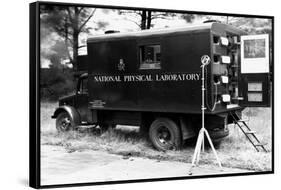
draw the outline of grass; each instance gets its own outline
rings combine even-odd
[[[65,147],[69,153],[77,151],[92,150],[100,150],[115,154],[123,155],[125,158],[131,156],[144,157],[152,159],[177,161],[190,163],[193,155],[195,143],[194,140],[185,144],[182,150],[178,151],[172,151],[161,152],[154,149],[149,141],[138,133],[138,128],[119,126],[114,130],[110,130],[102,134],[98,134],[86,132],[78,132],[58,133],[55,128],[55,120],[51,119],[51,117],[57,105],[55,103],[41,102],[41,145],[53,145]],[[226,138],[218,145],[216,147],[223,166],[237,168],[259,171],[271,171],[271,141],[272,137],[271,130],[271,112],[270,108],[246,108],[243,112],[243,117],[249,117],[249,124],[253,130],[257,131],[257,135],[262,142],[266,142],[269,144],[266,147],[270,152],[257,152],[248,141],[239,129],[233,125],[229,125],[230,135]],[[210,148],[207,148],[200,158],[200,163],[207,164],[215,164],[215,158]]]

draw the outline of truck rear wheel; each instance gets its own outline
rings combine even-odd
[[[73,121],[69,114],[66,112],[63,112],[59,113],[56,119],[56,127],[59,132],[65,132],[71,130],[73,130],[75,126]]]
[[[162,151],[174,149],[179,149],[181,146],[182,141],[180,129],[176,123],[172,120],[167,118],[157,118],[151,125],[149,131],[149,137],[155,148]]]

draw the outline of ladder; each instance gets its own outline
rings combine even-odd
[[[241,119],[237,114],[236,112],[230,112],[231,117],[232,117],[234,122],[241,130],[246,137],[254,147],[257,151],[258,152],[259,152],[261,148],[264,152],[267,152],[267,149],[265,148],[265,144],[262,144],[259,140],[255,134],[256,132],[251,130],[249,126],[247,125],[246,120]]]

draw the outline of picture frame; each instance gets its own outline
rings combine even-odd
[[[52,2],[35,2],[30,4],[30,115],[30,169],[29,173],[30,183],[30,187],[37,188],[62,187],[107,184],[129,183],[140,182],[168,180],[177,180],[210,177],[237,176],[238,175],[248,175],[267,174],[274,173],[274,97],[274,21],[274,16],[236,14],[226,13],[204,12],[181,10],[171,10],[150,8],[132,7],[126,7],[102,5],[79,4]],[[190,86],[198,93],[188,98],[194,98],[195,104],[199,106],[195,108],[189,114],[196,112],[199,119],[194,122],[203,123],[201,119],[201,101],[196,99],[196,95],[200,97],[201,91],[201,79],[202,75],[200,66],[205,50],[197,54],[205,41],[200,41],[198,37],[191,38],[191,48],[187,45],[181,44],[181,40],[175,41],[176,37],[172,37],[173,39],[168,42],[162,34],[163,33],[169,36],[181,30],[178,26],[189,24],[191,28],[195,18],[200,17],[203,21],[202,17],[210,19],[215,18],[227,20],[231,18],[237,19],[239,24],[248,27],[239,30],[246,30],[255,34],[265,33],[269,34],[269,38],[267,38],[266,55],[262,61],[267,60],[267,64],[261,63],[263,67],[262,71],[257,70],[258,73],[246,73],[248,76],[241,77],[238,81],[241,92],[236,98],[245,97],[239,103],[245,109],[242,115],[250,116],[254,118],[254,123],[263,122],[267,127],[268,132],[264,138],[269,142],[265,149],[269,149],[269,153],[263,153],[266,159],[261,161],[265,168],[258,168],[252,165],[248,166],[242,162],[250,161],[241,159],[242,164],[234,161],[229,158],[232,154],[229,152],[221,152],[217,144],[214,149],[217,149],[219,157],[225,155],[226,158],[222,159],[222,165],[225,166],[225,161],[233,161],[233,164],[228,163],[227,167],[241,164],[243,168],[252,167],[255,169],[245,171],[241,170],[237,170],[222,172],[218,172],[216,168],[216,158],[206,164],[210,164],[216,172],[204,173],[200,173],[196,175],[196,168],[200,166],[195,166],[195,176],[191,171],[193,164],[193,160],[198,159],[199,164],[200,153],[194,154],[198,130],[193,137],[193,144],[180,150],[173,150],[173,147],[169,147],[170,150],[161,150],[159,153],[155,148],[161,149],[161,145],[157,147],[157,141],[151,143],[140,135],[136,135],[136,131],[140,132],[134,128],[132,132],[125,132],[125,135],[118,136],[123,127],[118,131],[110,129],[103,137],[103,122],[98,123],[98,129],[94,129],[86,127],[67,134],[61,133],[64,128],[60,128],[57,132],[54,120],[51,120],[50,110],[54,109],[52,114],[58,121],[59,112],[57,116],[55,106],[57,107],[69,104],[69,102],[60,102],[61,105],[57,105],[59,97],[55,94],[64,95],[69,94],[69,90],[64,87],[73,85],[78,86],[80,90],[76,90],[76,96],[82,96],[84,92],[85,88],[93,98],[87,102],[87,106],[91,106],[91,110],[112,110],[122,107],[131,98],[132,92],[125,92],[124,99],[118,99],[119,94],[112,95],[120,89],[125,89],[129,88],[142,90],[137,91],[140,97],[146,97],[138,103],[138,107],[134,108],[135,104],[127,104],[121,113],[114,115],[113,112],[107,112],[101,117],[104,118],[112,114],[118,118],[110,119],[112,125],[112,121],[119,121],[122,125],[136,123],[123,118],[132,118],[136,120],[140,119],[138,114],[131,114],[139,111],[141,106],[141,112],[157,112],[159,115],[159,109],[169,113],[186,113],[182,111],[187,108],[181,106],[180,100],[187,104],[191,102],[184,102],[182,97],[178,97],[179,102],[173,100],[178,98],[167,89],[156,95],[166,100],[167,96],[172,105],[165,105],[170,108],[167,110],[159,98],[159,104],[154,104],[155,100],[150,101],[146,92],[153,88],[157,88],[157,84],[162,84],[167,85],[171,90],[173,86],[177,91],[180,87],[175,86],[175,82],[180,82],[182,86],[186,82],[194,83],[196,87]],[[127,37],[125,34],[125,39],[134,38],[130,35],[133,33],[136,37],[139,45],[135,47],[136,57],[134,58],[136,66],[141,75],[134,71],[131,71],[130,60],[128,63],[127,52],[134,53],[130,46],[123,52],[118,50],[117,57],[119,58],[114,58],[114,52],[108,52],[108,57],[113,57],[114,61],[114,72],[105,73],[101,68],[97,74],[95,69],[89,65],[91,60],[95,59],[91,54],[97,56],[103,52],[96,52],[96,49],[108,48],[112,48],[116,46],[108,47],[102,42],[109,39],[100,34],[110,27],[117,26],[113,24],[118,22],[118,26],[130,34]],[[208,48],[212,50],[210,55],[213,65],[208,72],[217,72],[213,79],[217,83],[220,79],[222,84],[231,80],[228,72],[228,79],[225,78],[225,74],[221,74],[223,69],[229,68],[229,66],[218,68],[219,63],[232,64],[238,55],[233,55],[229,59],[223,55],[217,59],[216,55],[227,50],[219,50],[225,41],[225,38],[217,38],[217,34],[213,34],[212,39],[213,46]],[[124,172],[119,168],[115,174],[110,171],[103,170],[104,174],[101,173],[91,180],[85,175],[93,170],[83,170],[91,165],[92,169],[96,169],[104,164],[110,167],[117,166],[116,160],[121,160],[119,164],[123,164],[128,165],[128,163],[140,162],[139,169],[145,166],[156,167],[152,176],[145,177],[137,172],[133,173],[129,170]],[[169,62],[170,57],[176,56],[179,63],[182,55],[179,50],[172,52],[172,55],[166,54],[176,45],[180,47],[184,47],[190,50],[194,48],[195,52],[191,52],[198,57],[198,67],[191,68],[192,72],[180,73],[174,68],[167,66]],[[94,11],[101,11],[97,21],[75,37],[77,37],[77,42],[73,38],[75,32],[70,28],[72,23],[68,21],[62,22],[58,19],[65,18],[65,14],[71,17],[72,12],[66,12],[73,8],[73,12],[78,11],[87,10],[83,15],[83,19],[81,30],[91,19],[96,12]],[[170,18],[172,23],[164,22],[153,23],[152,20],[146,23],[140,22],[141,18],[132,21],[128,18],[132,14],[137,14],[137,17],[143,16],[145,11],[146,16],[151,18],[151,13],[161,14],[159,20]],[[252,147],[247,141],[248,136],[241,136],[248,132],[240,131],[239,126],[235,133],[243,134],[228,141],[235,140],[242,138],[248,143],[246,153],[250,152],[254,159],[261,157],[255,152],[256,146]],[[82,54],[85,56],[80,56],[79,52],[73,50],[75,42],[77,50],[79,45],[83,46],[87,41],[79,41],[79,38],[88,38],[87,50],[87,54]],[[117,89],[114,88],[115,91],[106,91],[99,94],[98,97],[94,94],[92,96],[90,91],[100,89],[107,89],[108,85],[112,88],[113,81],[115,85],[119,83],[126,84],[123,86],[117,85]],[[186,165],[186,172],[178,171],[179,173],[167,175],[157,171],[166,170],[175,167],[182,168],[182,164]],[[107,162],[103,163],[92,163],[90,159],[81,159],[85,156],[91,156],[92,159],[95,150],[97,158],[105,157],[109,157]],[[247,23],[241,22],[248,19],[257,19],[262,24],[261,31],[259,31]],[[142,144],[137,151],[131,151],[136,147],[129,147],[127,151],[127,145],[123,145],[128,139],[134,141],[128,145]],[[118,34],[115,34],[115,28],[107,30],[114,39],[124,37],[122,31]],[[68,175],[73,171],[80,168],[69,169],[74,163],[79,165],[83,168],[75,175]],[[211,158],[215,158],[212,153],[210,146],[206,154],[202,155],[201,158],[205,163],[204,156]],[[157,31],[157,23],[160,28],[167,28],[167,32],[158,31],[150,33],[149,29],[155,27]],[[204,27],[193,29],[197,32],[191,32],[192,37],[198,35],[198,30],[208,30]],[[230,97],[223,94],[220,96],[222,102],[228,102],[227,98],[234,98],[234,95]],[[206,117],[206,126],[217,119]],[[215,89],[211,83],[207,83],[206,87],[207,91]],[[262,116],[269,120],[262,121],[255,121],[255,118]],[[92,112],[90,117],[97,120],[100,115]],[[192,133],[181,128],[180,134],[184,133],[188,136]],[[226,110],[235,109],[234,104],[226,103],[230,107],[226,107]],[[81,37],[84,33],[93,35],[93,38]],[[157,72],[164,68],[171,68],[162,74]],[[116,146],[109,142],[113,138],[117,138]],[[187,120],[178,120],[182,125],[187,126]],[[237,71],[242,76],[240,68],[244,68],[238,60],[239,67]],[[64,168],[56,168],[64,161],[66,162]],[[74,75],[79,77],[76,82],[70,80]],[[88,143],[92,143],[95,138],[97,147],[93,147]],[[82,118],[82,113],[86,108],[79,108],[79,114]],[[232,37],[232,43],[239,46],[239,42],[235,43],[236,38]],[[173,162],[177,161],[176,165],[168,165],[169,160]],[[166,122],[172,125],[170,120],[164,119],[160,123]],[[236,29],[230,29],[226,29],[230,33],[236,32]],[[111,11],[114,12],[114,16],[118,15],[123,17],[118,20],[119,17],[113,17]],[[75,65],[71,59],[75,59],[80,65]],[[62,43],[68,44],[66,48],[62,51],[63,48]],[[89,76],[88,82],[84,84],[83,80]],[[218,24],[216,30],[221,29],[222,25]],[[152,159],[145,163],[142,159],[147,159],[150,158]],[[89,42],[100,42],[100,46]],[[248,106],[258,106],[258,108],[246,108]],[[71,39],[66,43],[70,34],[73,35]],[[98,65],[107,64],[101,60],[97,60],[102,64]],[[79,70],[75,74],[71,71],[75,69]],[[178,17],[187,22],[183,24]],[[122,20],[126,20],[125,24],[120,24]],[[188,157],[181,155],[188,152]],[[147,32],[138,31],[145,28]],[[180,25],[172,25],[178,21]],[[59,172],[65,168],[67,172]],[[88,71],[86,75],[82,72],[86,70]],[[137,85],[147,85],[141,88]],[[166,98],[160,95],[166,93]],[[207,108],[207,113],[213,109]],[[233,118],[234,125],[238,123]],[[91,164],[85,165],[81,164],[88,162]],[[217,79],[217,75],[224,77]],[[137,25],[131,30],[132,25]],[[115,51],[121,47],[119,46],[116,47]],[[150,86],[150,81],[155,86]],[[238,121],[239,116],[234,116]],[[165,131],[160,134],[165,136]],[[123,172],[125,177],[119,174]],[[157,140],[164,140],[162,137]],[[136,24],[136,20],[141,23]],[[98,28],[89,29],[96,26]],[[165,39],[165,43],[160,40]],[[218,47],[216,43],[221,43]],[[63,26],[59,29],[58,25]],[[252,130],[248,131],[251,135]],[[229,44],[231,40],[227,39]],[[235,85],[234,89],[239,87]],[[99,97],[108,97],[103,99]],[[211,99],[212,102],[218,102]],[[124,149],[115,149],[121,147]],[[68,158],[63,161],[62,158]],[[131,163],[132,167],[136,165]],[[108,18],[104,17],[109,14]],[[171,46],[170,50],[168,51],[169,46]],[[90,58],[84,57],[89,55]],[[220,122],[225,120],[224,117]],[[127,24],[131,21],[131,25]],[[164,118],[162,114],[160,118]],[[205,149],[203,145],[202,151]],[[201,150],[201,146],[197,150]],[[145,154],[141,152],[149,152]],[[177,66],[182,68],[182,65]],[[75,118],[70,119],[75,121]],[[80,121],[81,125],[84,122]],[[200,129],[200,124],[197,128]],[[96,10],[91,12],[94,8]],[[59,16],[56,14],[63,14]],[[58,34],[60,32],[65,34]],[[229,55],[230,50],[227,51]],[[117,100],[113,101],[115,97]],[[85,118],[88,117],[86,113]],[[230,148],[226,146],[225,149]],[[121,142],[117,139],[120,138]],[[111,93],[111,96],[107,95]],[[129,117],[127,111],[129,111]],[[145,121],[149,119],[147,117]],[[216,150],[213,152],[216,154]],[[231,63],[226,62],[231,61]],[[218,109],[223,109],[219,107]]]

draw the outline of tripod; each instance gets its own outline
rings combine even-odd
[[[202,89],[201,87],[202,95],[202,104],[201,108],[202,116],[202,126],[199,132],[198,138],[196,143],[195,150],[192,161],[192,164],[190,170],[189,169],[190,174],[192,174],[191,169],[197,165],[198,165],[200,158],[201,149],[202,147],[202,152],[204,152],[204,138],[206,134],[206,136],[208,141],[216,158],[218,164],[221,169],[222,169],[221,163],[219,159],[216,151],[213,144],[208,132],[205,127],[205,118],[204,116],[206,107],[205,106],[205,77],[204,79],[205,75],[204,69],[205,71],[205,66],[209,64],[210,60],[210,58],[208,55],[204,55],[201,59],[202,65],[201,64],[202,72],[202,78],[201,76],[202,84]]]

